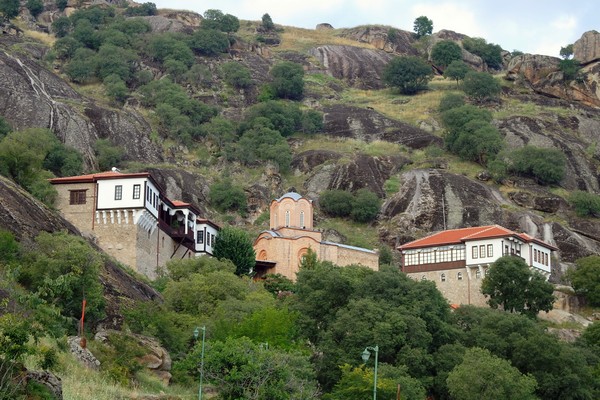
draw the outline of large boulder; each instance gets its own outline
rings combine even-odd
[[[581,38],[576,41],[573,45],[573,57],[577,60],[584,64],[587,64],[591,62],[600,60],[600,33],[594,30],[583,33]]]
[[[371,25],[367,26],[360,26],[353,28],[343,30],[340,35],[344,37],[364,43],[368,43],[377,49],[382,50],[386,52],[407,55],[419,55],[416,49],[413,45],[416,40],[413,33],[404,30],[394,29],[386,26]]]
[[[341,45],[324,45],[309,50],[309,54],[315,58],[328,74],[334,77],[345,81],[351,86],[363,89],[380,89],[385,86],[382,80],[383,72],[385,67],[392,58],[392,55],[381,50]]]
[[[402,122],[388,118],[372,109],[363,108],[341,105],[332,105],[323,109],[324,113],[324,132],[331,136],[352,138],[369,142],[376,140],[382,140],[394,143],[398,143],[414,149],[421,149],[433,144],[441,145],[442,141],[439,137],[432,134],[424,130]]]
[[[431,56],[431,52],[434,45],[440,41],[453,41],[460,45],[462,50],[462,60],[474,69],[479,71],[483,71],[487,70],[487,66],[481,57],[469,52],[463,48],[462,41],[469,36],[449,30],[441,30],[432,35],[427,50],[429,59]]]
[[[46,371],[27,371],[25,378],[25,382],[33,381],[46,387],[53,395],[55,400],[63,400],[62,382],[60,378],[52,372]]]

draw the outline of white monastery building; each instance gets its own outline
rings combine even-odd
[[[201,218],[199,209],[191,204],[168,199],[161,188],[149,173],[122,173],[114,170],[109,172],[51,179],[50,181],[58,191],[57,207],[63,216],[72,223],[84,234],[92,237],[101,248],[121,262],[152,279],[156,277],[158,272],[169,260],[185,258],[207,254],[212,255],[214,242],[219,230],[218,226],[209,220]]]
[[[552,252],[558,250],[556,247],[523,233],[517,233],[497,225],[442,231],[400,246],[402,271],[412,278],[433,281],[449,302],[454,305],[467,304],[482,306],[486,305],[486,299],[480,291],[481,283],[489,266],[500,257],[507,255],[520,256],[533,269],[549,277],[551,272]]]

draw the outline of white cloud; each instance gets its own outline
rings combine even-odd
[[[577,27],[578,23],[577,18],[571,15],[561,15],[561,16],[554,20],[551,24],[551,26],[557,29],[567,31],[572,31]]]

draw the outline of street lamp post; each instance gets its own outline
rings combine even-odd
[[[198,399],[202,400],[202,389],[204,370],[204,360],[205,342],[205,338],[206,328],[204,325],[201,329],[202,331],[202,341],[201,354],[200,377],[200,381]],[[193,333],[194,333],[194,337],[197,341],[199,335],[200,329],[200,328],[196,327]]]
[[[365,364],[369,360],[371,353],[369,350],[374,351],[375,355],[374,374],[373,398],[373,400],[376,400],[377,396],[377,379],[378,357],[378,353],[379,349],[377,345],[373,347],[369,346],[365,348],[365,349],[362,353],[362,358]]]

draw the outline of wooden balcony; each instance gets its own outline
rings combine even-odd
[[[169,235],[173,239],[178,241],[194,243],[194,232],[193,228],[188,228],[187,234],[185,231],[185,222],[181,223],[168,222],[161,219],[159,219],[159,228]]]

